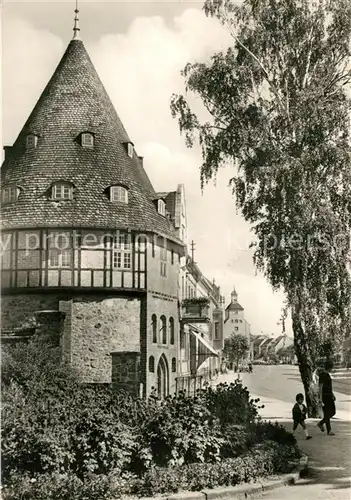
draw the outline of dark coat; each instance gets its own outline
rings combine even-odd
[[[303,411],[301,411],[298,403],[296,403],[293,408],[292,410],[292,414],[294,422],[303,422],[306,418],[307,412],[307,408],[303,403]]]

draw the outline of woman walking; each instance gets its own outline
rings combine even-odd
[[[332,380],[330,374],[334,365],[331,361],[327,360],[325,364],[325,370],[321,371],[319,375],[319,397],[322,404],[324,418],[317,424],[321,431],[324,432],[324,424],[326,425],[327,433],[328,435],[332,436],[336,435],[331,431],[331,426],[330,419],[334,416],[336,412],[335,403],[335,397],[333,393],[332,386]]]

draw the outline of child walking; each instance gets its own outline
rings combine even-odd
[[[307,410],[306,406],[303,404],[304,398],[303,394],[300,393],[296,395],[296,402],[292,410],[293,422],[293,433],[294,433],[298,426],[300,424],[304,430],[305,435],[307,440],[312,438],[313,437],[309,435],[305,422],[306,418]]]

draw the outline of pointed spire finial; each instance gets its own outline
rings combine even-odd
[[[74,13],[75,11],[74,26],[73,30],[74,32],[73,39],[80,39],[79,34],[80,30],[79,25],[79,19],[78,15],[79,11],[78,6],[78,0],[76,0],[76,7]]]

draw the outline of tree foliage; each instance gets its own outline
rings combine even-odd
[[[232,334],[230,338],[225,339],[224,344],[224,348],[223,350],[225,355],[230,362],[234,362],[238,365],[242,360],[245,356],[249,350],[249,343],[248,338],[244,336],[239,334]]]
[[[292,362],[294,358],[295,354],[295,352],[294,345],[292,344],[286,347],[283,347],[278,350],[277,355],[280,360]]]
[[[203,123],[191,110],[184,96],[173,96],[171,105],[172,115],[178,117],[180,129],[190,147],[198,140],[202,149],[201,181],[203,185],[215,176],[220,167],[229,162],[235,164],[236,172],[231,181],[237,207],[251,226],[254,234],[254,261],[275,289],[281,289],[285,292],[287,308],[291,311],[295,348],[306,393],[307,403],[311,406],[312,393],[309,388],[319,342],[329,338],[343,337],[350,328],[350,239],[351,217],[350,120],[350,63],[351,3],[347,0],[327,0],[313,4],[308,0],[244,0],[240,5],[230,0],[207,0],[204,7],[205,13],[218,19],[233,36],[233,45],[225,52],[214,54],[209,64],[200,63],[188,64],[183,71],[187,91],[200,97],[211,118]]]

